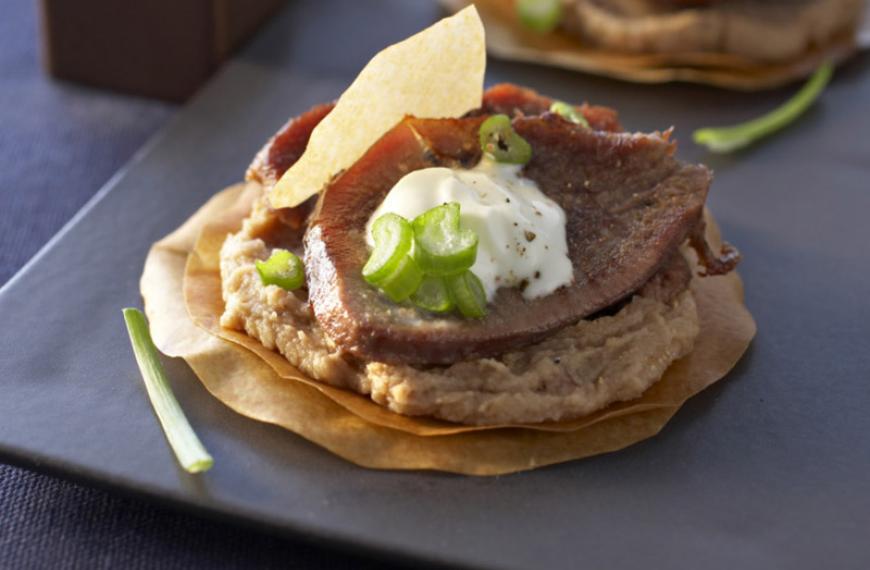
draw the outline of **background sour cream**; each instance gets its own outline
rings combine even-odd
[[[391,190],[369,220],[367,227],[367,243],[372,247],[371,226],[376,218],[386,213],[394,213],[411,220],[429,209],[447,202],[458,202],[461,206],[461,227],[473,229],[479,237],[477,259],[471,270],[481,279],[489,301],[499,287],[520,287],[526,300],[544,296],[573,281],[573,269],[568,253],[566,238],[566,216],[561,207],[542,193],[534,182],[519,175],[520,165],[501,164],[484,159],[474,169],[454,169],[439,167],[418,170],[405,175]]]

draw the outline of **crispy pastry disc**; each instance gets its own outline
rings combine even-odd
[[[775,63],[759,63],[735,54],[710,52],[622,53],[584,44],[578,39],[563,31],[541,34],[525,29],[517,19],[513,2],[506,0],[475,0],[474,3],[486,28],[486,42],[489,53],[501,58],[549,65],[641,83],[662,83],[676,81],[706,84],[743,91],[751,91],[777,87],[807,76],[825,61],[840,62],[856,51],[855,30],[845,30],[824,45],[809,50],[796,59]],[[441,0],[442,4],[452,12],[468,5],[469,0]]]
[[[431,419],[398,415],[355,393],[335,388],[305,377],[280,356],[244,334],[218,327],[223,307],[219,269],[219,249],[227,234],[237,230],[261,189],[256,183],[234,186],[216,195],[182,226],[151,248],[140,284],[155,343],[166,355],[184,358],[209,391],[233,410],[253,419],[281,426],[363,467],[390,469],[428,469],[475,475],[507,474],[620,449],[657,434],[687,399],[723,377],[738,361],[756,332],[756,325],[743,303],[742,283],[737,274],[692,280],[702,330],[692,353],[669,368],[662,379],[639,399],[614,405],[578,420],[532,425],[494,426],[465,426]],[[713,219],[708,219],[709,241],[715,245],[720,241]]]

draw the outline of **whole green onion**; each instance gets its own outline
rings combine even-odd
[[[569,121],[588,128],[589,124],[584,115],[573,106],[567,103],[560,101],[556,101],[551,104],[549,111],[559,115]]]
[[[698,129],[693,134],[693,139],[697,144],[707,146],[712,152],[725,153],[743,148],[783,128],[798,118],[818,97],[832,77],[833,67],[832,63],[826,63],[819,67],[810,79],[793,97],[774,110],[753,120],[729,127],[707,128]]]
[[[450,202],[431,209],[416,217],[412,223],[416,247],[415,257],[421,268],[429,276],[445,276],[459,273],[471,267],[475,263],[478,246],[478,236],[473,230],[460,228],[460,203]]]
[[[502,114],[489,116],[481,125],[479,131],[479,142],[483,153],[500,163],[525,164],[532,158],[532,149],[529,143],[514,131],[509,116]]]
[[[197,473],[205,471],[212,467],[213,459],[205,449],[184,415],[172,391],[149,332],[147,321],[141,311],[131,308],[124,308],[123,314],[135,356],[153,408],[163,429],[165,435],[180,465],[189,473]]]
[[[282,249],[276,249],[267,261],[256,260],[255,265],[263,285],[275,285],[287,290],[294,290],[300,288],[305,282],[304,266],[300,258],[290,251]]]

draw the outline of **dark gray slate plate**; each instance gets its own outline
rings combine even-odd
[[[729,123],[761,112],[784,98],[786,91],[748,96],[689,86],[639,87],[547,69],[493,62],[488,81],[513,80],[565,99],[587,99],[616,106],[630,129],[677,127],[684,158],[708,162],[717,172],[711,204],[728,238],[743,249],[747,302],[759,322],[759,335],[744,360],[726,380],[689,402],[658,437],[615,454],[512,476],[484,479],[435,474],[369,471],[350,465],[288,432],[239,417],[209,396],[182,362],[166,362],[180,401],[217,462],[214,470],[198,478],[179,472],[149,407],[126,338],[119,308],[138,302],[137,283],[148,245],[178,225],[215,191],[238,180],[254,151],[290,115],[337,94],[374,49],[420,28],[435,15],[428,5],[393,3],[389,18],[346,2],[322,13],[306,2],[297,3],[230,66],[0,292],[0,458],[9,461],[188,508],[288,532],[419,560],[505,568],[775,568],[870,567],[870,294],[867,217],[870,212],[870,61],[865,57],[842,69],[822,101],[798,124],[760,146],[731,157],[712,157],[687,141],[692,128],[710,123]]]

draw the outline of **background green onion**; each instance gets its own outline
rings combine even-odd
[[[789,124],[798,118],[818,97],[831,78],[834,66],[830,63],[824,63],[813,75],[798,93],[778,108],[758,118],[731,127],[709,128],[704,128],[697,130],[693,133],[693,139],[697,144],[707,146],[712,152],[725,153],[743,148],[773,133]]]
[[[213,459],[205,449],[184,415],[172,391],[152,340],[145,316],[138,309],[124,308],[123,314],[135,356],[153,408],[163,429],[165,435],[181,466],[189,473],[197,473],[205,471],[212,467]]]
[[[561,10],[562,8],[560,0],[518,0],[516,6],[517,14],[521,23],[526,27],[534,31],[541,33],[548,33],[557,27],[561,19]]]

